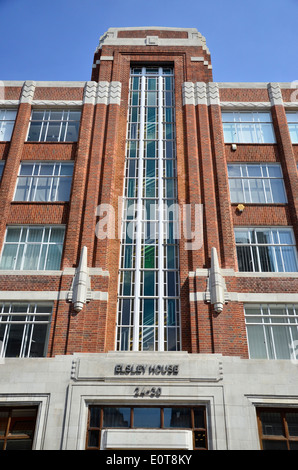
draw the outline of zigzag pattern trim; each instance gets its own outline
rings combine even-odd
[[[218,83],[208,83],[207,94],[207,98],[208,104],[213,105],[213,104],[218,105],[220,105],[220,100]]]
[[[283,100],[281,90],[279,84],[280,83],[269,83],[268,86],[268,92],[269,96],[272,106],[277,105],[283,105]]]
[[[121,99],[121,82],[107,82],[103,81],[98,83],[97,91],[96,104],[105,104],[107,105],[112,104],[116,104],[120,105]]]
[[[183,105],[189,104],[193,105],[195,104],[194,87],[194,83],[190,82],[184,82],[182,86],[182,93],[183,101]]]
[[[35,81],[25,81],[23,86],[21,95],[20,99],[20,103],[31,103],[33,99],[35,91],[36,83]]]
[[[84,90],[83,104],[95,104],[97,87],[97,83],[93,81],[94,82],[90,81],[88,83],[87,81]]]

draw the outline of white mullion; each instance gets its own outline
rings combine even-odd
[[[52,227],[43,227],[43,235],[41,245],[40,253],[40,257],[41,257],[42,249],[43,249],[43,245],[46,244],[46,250],[44,262],[44,265],[42,269],[45,270],[46,263],[47,263],[49,247],[50,245],[50,239]],[[46,228],[48,228],[49,229],[48,238],[47,242],[44,242],[44,237]],[[39,261],[40,263],[40,258]]]
[[[21,227],[20,233],[19,236],[19,240],[18,242],[16,255],[14,264],[14,268],[15,270],[18,258],[19,250],[22,243],[25,245],[24,248],[22,256],[22,259],[20,265],[20,269],[23,269],[24,256],[25,252],[26,242],[22,242],[22,236],[24,228],[26,231],[27,229],[28,228]],[[27,236],[26,234],[26,238],[27,240]]]
[[[273,332],[272,322],[271,317],[272,319],[270,308],[268,305],[268,310],[269,316],[268,314],[269,321],[269,325],[268,323],[269,328],[268,328],[272,345],[272,347],[274,358],[274,359],[278,358],[276,356],[276,350],[274,337]]]
[[[57,163],[54,163],[53,169],[52,171],[50,187],[48,201],[51,201],[50,197],[52,193],[53,184],[55,176],[55,170]],[[55,198],[54,196],[54,201],[56,201],[57,188],[56,186]],[[57,175],[57,179],[60,178],[60,174],[59,174]],[[60,168],[61,164],[59,167],[59,173],[60,173]]]
[[[164,250],[164,225],[163,188],[164,184],[163,173],[163,99],[163,82],[162,67],[159,68],[158,85],[158,196],[159,218],[158,223],[159,227],[158,248],[158,275],[159,279],[158,286],[159,291],[158,294],[158,351],[164,351],[164,307],[163,296],[164,298],[164,272],[163,268]]]
[[[278,272],[278,265],[276,257],[276,248],[278,247],[280,251],[280,254],[283,255],[282,254],[280,246],[280,241],[279,232],[277,231],[278,240],[278,244],[275,244],[274,242],[272,230],[270,230],[271,244],[273,251],[273,259],[275,267],[275,272]],[[284,273],[284,266],[283,257],[282,255],[281,257],[282,264],[283,270]]]
[[[20,357],[24,357],[25,347],[26,343],[26,339],[28,336],[28,328],[29,330],[28,323],[29,309],[29,304],[27,304],[27,311],[25,315],[25,319],[24,324],[22,338],[20,350]],[[18,323],[20,324],[22,324],[23,323]],[[17,323],[19,322],[15,322]]]
[[[33,165],[31,181],[30,187],[29,194],[31,194],[31,191],[33,183],[35,177],[34,172],[35,174],[35,168],[38,164],[38,174],[36,175],[36,179],[37,183],[39,182],[40,172],[40,163],[36,164],[35,162]],[[33,193],[32,201],[35,201],[36,199],[36,195],[37,185],[36,183],[34,190],[34,195]]]
[[[134,326],[133,331],[133,351],[139,351],[139,328],[140,324],[139,320],[140,302],[140,280],[141,258],[142,230],[142,201],[143,179],[143,172],[144,140],[145,112],[145,85],[146,81],[145,72],[145,68],[143,68],[141,78],[141,90],[140,111],[139,132],[139,136],[138,161],[139,159],[138,172],[137,205],[136,236],[136,248],[135,271],[135,296],[134,315],[133,322]]]
[[[49,124],[51,113],[50,109],[48,112],[48,118],[46,121],[46,115],[47,111],[45,110],[43,115],[43,119],[41,131],[39,141],[41,141],[42,132],[44,125],[46,128],[45,134],[44,136],[44,140],[42,141],[47,141],[48,130]]]

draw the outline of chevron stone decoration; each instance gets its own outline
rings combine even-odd
[[[115,82],[117,81],[110,82],[102,81],[98,83],[97,90],[96,104],[104,104],[108,105],[111,104],[116,104],[120,105],[121,99],[121,82]]]
[[[182,88],[183,100],[183,104],[187,104],[198,105],[198,104],[213,105],[213,104],[220,105],[219,90],[218,84],[212,82],[206,84],[205,82],[196,82],[195,84],[191,82],[184,82]]]
[[[33,98],[34,94],[36,85],[36,82],[34,81],[25,81],[23,86],[20,101],[20,103],[30,103],[31,105]]]
[[[268,92],[271,103],[272,106],[277,105],[283,105],[283,100],[281,90],[279,84],[280,83],[269,83],[268,86]]]
[[[84,92],[83,103],[86,104],[95,104],[96,98],[97,87],[97,83],[93,81],[87,81],[85,85]]]

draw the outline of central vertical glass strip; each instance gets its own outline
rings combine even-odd
[[[178,222],[175,130],[174,93],[174,82],[173,69],[166,67],[133,67],[131,70],[125,172],[124,199],[122,219],[122,240],[119,276],[118,305],[117,350],[167,351],[180,349],[180,317],[178,236],[175,228]]]

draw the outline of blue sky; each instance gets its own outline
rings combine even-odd
[[[110,27],[147,26],[195,27],[206,37],[207,45],[211,53],[214,81],[223,82],[266,82],[270,81],[283,82],[298,81],[297,53],[298,49],[298,0],[156,0],[0,0],[0,22],[2,41],[0,56],[0,80],[90,80],[94,53],[101,35]]]

